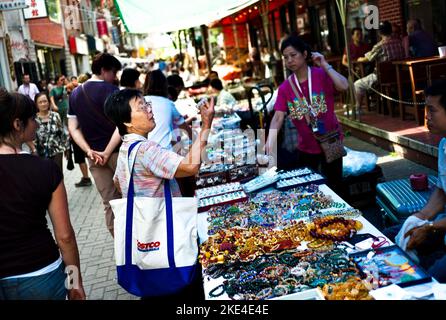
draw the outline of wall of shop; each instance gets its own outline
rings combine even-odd
[[[380,19],[380,21],[387,20],[391,22],[394,25],[404,26],[405,25],[403,15],[403,9],[402,4],[400,0],[378,0],[378,4]]]
[[[8,90],[12,89],[9,66],[9,57],[7,52],[6,41],[6,25],[3,16],[3,12],[0,11],[0,87],[4,87]]]
[[[63,34],[62,25],[51,21],[47,18],[41,18],[39,19],[28,20],[31,37],[34,41],[39,43],[46,44],[54,46],[63,47],[65,46]]]

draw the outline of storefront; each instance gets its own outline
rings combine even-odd
[[[77,75],[88,72],[90,70],[89,59],[89,48],[87,40],[87,37],[76,37],[72,36],[68,38],[69,43],[70,53],[74,56],[75,60]]]
[[[6,44],[6,36],[4,27],[5,25],[2,12],[0,12],[0,87],[3,87],[11,91],[11,81],[9,76],[10,70],[8,70],[10,64],[9,61],[11,56],[11,63],[12,61],[12,56]]]
[[[41,79],[49,79],[54,77],[59,74],[66,74],[65,54],[64,53],[63,47],[51,46],[46,44],[42,44],[36,43],[35,45],[37,56],[38,71]]]

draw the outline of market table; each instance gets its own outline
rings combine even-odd
[[[225,293],[215,298],[209,295],[210,291],[222,284],[225,278],[221,277],[215,279],[205,276],[203,272],[203,281],[206,300],[230,300],[229,296]],[[375,236],[379,236],[383,237],[388,241],[388,245],[393,244],[391,240],[386,237],[366,219],[362,216],[360,216],[355,219],[360,221],[363,225],[362,229],[358,231],[358,234],[362,234],[369,233]],[[207,232],[208,230],[207,213],[205,212],[198,215],[198,228],[200,244],[207,240],[208,236]],[[437,282],[433,279],[432,282],[420,284],[405,288],[406,291],[411,293],[414,296],[422,297],[427,291],[431,290],[432,285]],[[323,192],[323,193],[332,197],[333,201],[346,204],[346,208],[353,208],[348,204],[325,184],[319,187],[319,191]],[[291,300],[293,299],[286,296],[292,296],[295,294],[290,294],[274,299],[282,299]],[[262,192],[268,192],[274,190],[270,188]],[[325,210],[331,210],[330,209],[323,209]]]

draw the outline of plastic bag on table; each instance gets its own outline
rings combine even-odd
[[[357,176],[362,174],[368,172],[372,171],[375,167],[377,162],[377,157],[374,153],[357,151],[345,147],[347,154],[343,159],[343,177],[352,176]]]

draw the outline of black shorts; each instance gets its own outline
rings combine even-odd
[[[78,164],[85,163],[85,159],[86,155],[84,151],[72,140],[71,141],[73,152],[74,158],[74,162]]]

